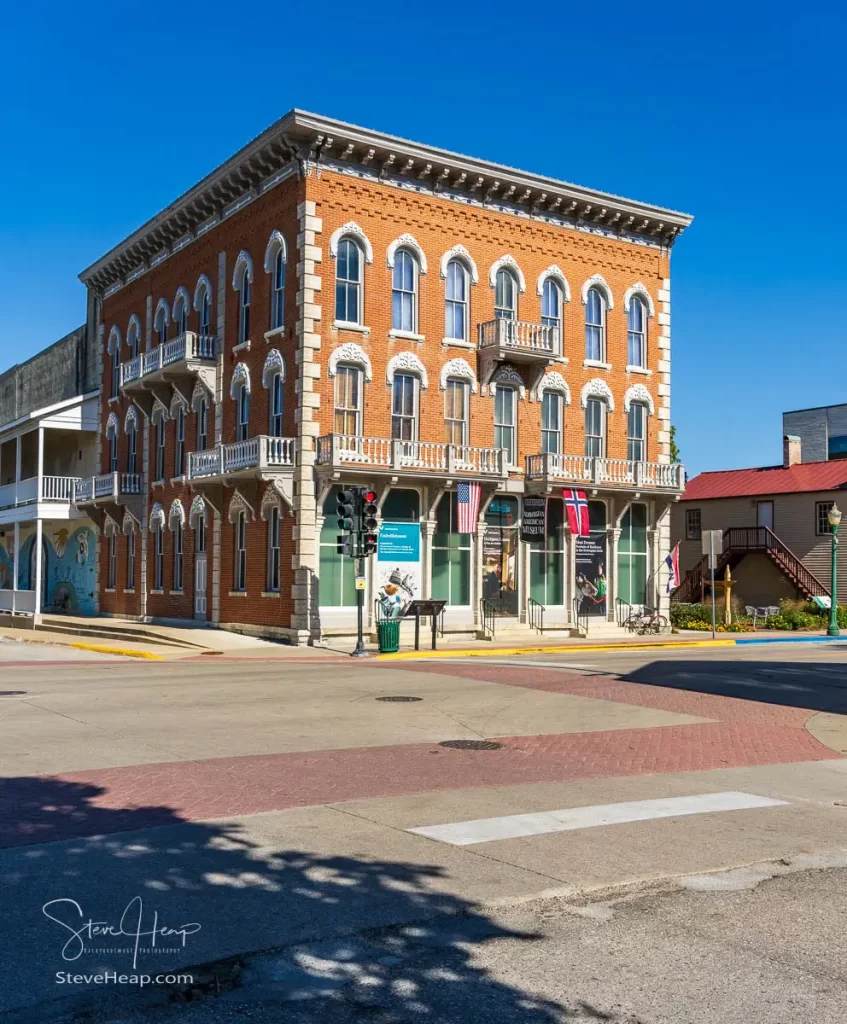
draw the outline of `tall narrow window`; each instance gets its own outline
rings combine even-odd
[[[116,432],[112,432],[109,437],[109,457],[110,473],[116,473],[118,468],[118,442]]]
[[[242,441],[247,440],[249,433],[249,412],[250,394],[248,388],[243,384],[238,388],[237,399],[237,414],[236,441]]]
[[[335,317],[337,321],[357,324],[361,323],[361,289],[362,254],[357,244],[347,237],[339,242],[336,264],[336,308]]]
[[[116,344],[112,352],[111,377],[111,397],[118,397],[120,389],[120,350]]]
[[[587,399],[585,414],[585,456],[605,457],[606,439],[606,405],[601,399]]]
[[[396,331],[417,332],[417,300],[418,270],[416,261],[410,252],[402,249],[396,252],[393,273],[392,302],[392,326]]]
[[[272,330],[284,326],[285,261],[284,254],[281,245],[277,250],[274,260],[273,267],[271,325]]]
[[[182,591],[184,583],[184,528],[181,523],[177,523],[173,531],[173,591]]]
[[[605,361],[606,341],[606,300],[598,288],[591,288],[587,294],[585,330],[586,340],[585,358],[600,362]]]
[[[517,457],[515,420],[516,412],[516,393],[513,387],[497,385],[495,395],[495,437],[494,441],[495,447],[507,449],[507,465],[515,466]]]
[[[242,510],[237,513],[235,525],[235,551],[234,574],[234,590],[243,593],[246,589],[246,563],[247,541],[247,513]]]
[[[244,344],[250,339],[250,320],[251,290],[252,286],[246,268],[242,275],[239,293],[238,320],[238,344]]]
[[[210,320],[211,322],[211,300],[205,284],[202,289],[198,306],[198,333],[202,336],[209,336],[211,333]]]
[[[161,591],[163,587],[164,549],[164,530],[160,523],[154,530],[154,590]]]
[[[627,317],[628,321],[628,365],[641,368],[646,368],[646,308],[642,299],[636,296],[630,300]]]
[[[116,556],[117,538],[115,532],[110,532],[108,539],[108,561],[107,584],[107,589],[114,590],[116,583]]]
[[[176,477],[182,476],[184,472],[185,452],[185,410],[182,405],[178,409],[175,421],[174,475]]]
[[[167,342],[168,311],[164,300],[161,300],[156,312],[154,320],[154,329],[157,336],[158,344],[163,345]]]
[[[206,451],[208,443],[208,407],[206,398],[201,398],[196,410],[197,424],[197,451]]]
[[[164,413],[160,413],[160,417],[157,422],[156,443],[156,470],[155,479],[159,481],[164,479],[165,467],[165,452],[166,430],[166,423]]]
[[[543,284],[541,309],[542,313],[542,325],[554,329],[555,335],[553,342],[556,351],[561,352],[563,335],[562,320],[562,294],[560,286],[552,279],[548,277]]]
[[[273,374],[271,381],[270,394],[270,435],[274,437],[281,437],[283,432],[283,385],[282,374],[278,372]]]
[[[517,286],[514,276],[507,270],[501,269],[497,272],[495,286],[495,319],[517,319]]]
[[[136,358],[139,353],[139,334],[137,321],[133,318],[130,322],[127,332],[127,341],[130,359]]]
[[[126,586],[127,590],[134,590],[135,586],[135,533],[132,529],[127,535],[126,558],[127,556],[126,575]]]
[[[195,554],[206,554],[206,527],[205,512],[197,517],[197,523],[195,531]]]
[[[445,315],[445,330],[447,339],[467,341],[468,332],[468,274],[464,264],[457,260],[453,260],[447,265]]]
[[[559,393],[552,391],[543,392],[541,416],[542,424],[541,438],[542,442],[542,453],[553,453],[558,454],[562,452],[562,397]]]
[[[135,422],[130,422],[127,432],[127,474],[135,474],[137,471],[137,428]]]
[[[275,505],[271,509],[268,521],[268,575],[267,586],[269,592],[279,592],[280,588],[280,509]]]
[[[417,440],[416,389],[417,382],[414,376],[406,374],[395,374],[393,382],[392,395],[392,438],[400,440]]]
[[[349,366],[339,366],[336,371],[335,398],[334,431],[339,434],[358,436],[361,432],[361,372],[357,367]]]
[[[173,310],[173,317],[176,328],[176,335],[184,334],[188,329],[188,304],[181,290],[181,292],[175,302]]]
[[[468,385],[466,381],[455,379],[448,379],[446,383],[445,396],[445,439],[448,444],[464,446],[467,442],[468,416]]]
[[[633,402],[630,407],[627,418],[627,459],[634,461],[644,461],[646,457],[646,437],[647,409],[645,405]]]

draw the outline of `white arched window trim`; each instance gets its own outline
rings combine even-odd
[[[421,246],[411,234],[405,233],[390,243],[388,247],[386,257],[387,267],[393,270],[395,263],[396,254],[399,249],[405,249],[410,251],[417,258],[418,266],[418,270],[421,275],[426,275],[428,267],[425,254]]]
[[[167,409],[157,397],[154,401],[153,407],[150,418],[151,425],[156,425],[160,422],[166,422],[169,418]]]
[[[199,311],[201,306],[201,302],[204,292],[208,297],[211,304],[212,297],[213,293],[211,281],[206,274],[201,274],[196,284],[194,294],[194,310]]]
[[[494,374],[489,384],[489,395],[493,397],[495,394],[497,385],[508,385],[517,389],[520,399],[526,399],[526,385],[520,373],[513,366],[507,365],[501,365]]]
[[[175,499],[171,505],[168,515],[168,525],[170,530],[173,531],[178,527],[184,527],[186,518],[184,507],[179,499]]]
[[[161,503],[156,502],[152,507],[149,519],[149,530],[153,532],[163,529],[165,525],[165,514]]]
[[[118,436],[120,431],[120,424],[117,415],[113,412],[111,412],[107,421],[105,435],[107,439]]]
[[[175,317],[179,305],[181,300],[185,314],[190,313],[192,307],[191,300],[187,289],[184,285],[180,285],[176,293],[172,307],[173,312]]]
[[[613,294],[610,287],[601,274],[594,274],[584,282],[581,291],[581,299],[583,305],[587,305],[589,292],[592,288],[596,288],[603,293],[606,303],[607,310],[612,310],[614,306]]]
[[[350,221],[334,231],[330,238],[330,257],[336,258],[339,244],[343,237],[348,237],[359,244],[363,250],[366,264],[371,265],[373,261],[373,248],[370,241],[362,228],[355,221]]]
[[[493,263],[489,272],[489,283],[491,287],[495,287],[498,272],[503,269],[511,272],[516,279],[519,287],[520,294],[524,294],[526,290],[526,284],[524,275],[516,260],[510,254],[506,254]]]
[[[206,386],[198,380],[194,387],[191,398],[190,407],[193,412],[197,412],[201,402],[205,401],[209,405],[213,400],[213,396]]]
[[[637,296],[643,300],[647,308],[650,318],[654,318],[654,306],[653,301],[645,285],[638,281],[637,283],[628,288],[624,295],[623,306],[625,314],[629,312],[630,303],[632,298]]]
[[[249,368],[243,363],[238,363],[234,368],[231,382],[230,395],[232,399],[236,399],[239,389],[243,387],[249,394],[251,391],[251,381]]]
[[[107,511],[104,515],[104,521],[103,532],[106,537],[117,537],[121,532],[121,527],[111,516]]]
[[[442,257],[440,263],[440,277],[446,280],[447,276],[447,269],[449,264],[452,260],[456,259],[464,263],[469,273],[471,284],[476,285],[479,279],[477,267],[468,250],[463,245],[459,244],[449,249]]]
[[[248,281],[252,284],[253,280],[253,266],[252,259],[246,250],[241,250],[237,256],[233,271],[232,286],[234,290],[240,291],[242,286],[243,277],[246,272]]]
[[[570,286],[561,268],[554,264],[546,268],[539,276],[537,280],[537,295],[542,298],[546,280],[551,279],[557,283],[563,292],[564,302],[571,302],[571,295]]]
[[[129,319],[127,329],[127,341],[128,343],[134,329],[138,345],[140,346],[142,334],[140,318],[134,312]]]
[[[163,319],[164,325],[169,325],[171,320],[171,315],[170,308],[165,298],[159,298],[154,316],[154,327],[158,330],[159,326]]]
[[[201,494],[196,494],[191,505],[189,515],[189,525],[194,531],[198,528],[200,517],[207,519],[207,505]]]
[[[624,395],[623,405],[624,413],[628,413],[633,402],[644,404],[648,409],[650,415],[654,415],[655,408],[653,399],[645,385],[641,384],[636,384],[629,387]]]
[[[586,409],[588,398],[596,398],[605,400],[608,406],[609,411],[614,411],[615,405],[613,395],[609,386],[603,379],[595,378],[586,383],[582,389],[580,399],[581,408]]]
[[[287,246],[284,237],[279,230],[274,230],[271,234],[266,249],[264,259],[264,271],[269,274],[273,273],[275,260],[278,252],[281,251],[283,262],[287,264]]]
[[[284,382],[285,379],[285,364],[284,359],[278,349],[271,349],[266,358],[262,373],[262,381],[263,385],[266,389],[270,387],[273,376],[278,372]]]
[[[179,412],[181,410],[186,413],[188,412],[188,406],[183,396],[175,390],[171,402],[169,413],[171,419],[176,419]]]
[[[565,406],[571,405],[571,395],[569,386],[562,375],[556,371],[550,371],[544,375],[537,389],[536,396],[539,401],[545,392],[550,391],[558,393],[563,396]]]
[[[336,348],[330,355],[328,361],[328,377],[335,378],[338,363],[352,363],[360,366],[364,369],[365,382],[371,383],[373,378],[373,373],[370,359],[366,352],[356,343],[344,343]]]
[[[117,325],[113,325],[110,331],[107,346],[107,350],[110,355],[114,355],[117,350],[119,353],[122,343],[120,330]]]
[[[458,357],[450,360],[443,365],[440,371],[439,380],[440,388],[442,391],[446,390],[448,379],[452,378],[463,379],[469,381],[471,393],[476,394],[478,390],[478,384],[476,374],[470,365],[465,359]]]
[[[131,427],[137,430],[138,426],[138,422],[136,409],[134,405],[131,405],[127,412],[124,423],[124,432],[128,434]]]
[[[389,387],[393,386],[395,371],[405,371],[415,374],[419,377],[421,390],[428,390],[428,375],[424,365],[417,355],[411,352],[400,352],[390,359],[386,368],[386,382]]]
[[[137,528],[140,528],[140,523],[136,518],[129,510],[125,510],[122,522],[122,532],[125,537],[135,533]]]
[[[263,494],[260,507],[260,517],[263,521],[267,521],[270,517],[271,512],[275,507],[279,512],[281,518],[284,514],[284,504],[280,495],[272,485],[268,485]]]
[[[227,516],[230,523],[234,525],[240,512],[245,512],[248,520],[255,520],[255,515],[254,510],[241,493],[236,489],[229,504]]]

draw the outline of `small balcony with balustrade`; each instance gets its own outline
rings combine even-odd
[[[187,456],[187,478],[192,490],[202,494],[216,511],[223,512],[224,489],[237,487],[241,493],[257,492],[261,484],[270,482],[289,505],[293,505],[293,476],[295,464],[295,439],[261,435],[236,442],[219,445],[210,449],[192,452]]]
[[[677,495],[681,493],[685,485],[685,472],[682,464],[667,464],[605,457],[547,452],[525,457],[525,477],[528,485],[533,489],[550,490],[557,486],[570,485],[583,488],[648,492]]]
[[[137,520],[141,521],[142,487],[142,475],[137,473],[111,472],[77,480],[74,487],[73,502],[80,509],[98,519],[95,510],[108,511],[112,518],[116,518],[118,508],[128,508]]]
[[[316,470],[325,475],[388,476],[411,478],[431,478],[485,480],[505,485],[509,474],[504,449],[442,443],[339,434],[329,434],[317,438]]]
[[[170,406],[169,388],[175,388],[189,403],[194,384],[199,378],[210,393],[214,394],[216,365],[219,349],[217,337],[187,331],[121,364],[120,371],[120,386],[122,391],[135,402],[149,419],[156,398],[167,408]]]
[[[546,370],[554,364],[562,364],[566,362],[562,354],[560,331],[558,327],[505,318],[500,318],[479,324],[478,332],[478,347],[480,366],[480,380],[483,385],[488,384],[499,366],[504,363],[525,367],[528,373],[528,387],[535,388]]]

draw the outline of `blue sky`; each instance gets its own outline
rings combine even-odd
[[[371,1],[366,8],[327,0],[319,6],[144,1],[70,4],[53,1],[11,5],[4,16],[5,47],[0,73],[0,259],[0,368],[27,357],[84,321],[85,295],[77,276],[83,268],[293,106],[692,213],[697,218],[673,252],[673,414],[683,458],[691,471],[771,463],[781,459],[781,410],[847,401],[847,260],[845,256],[845,90],[842,48],[847,29],[845,6],[751,2],[698,4],[606,2],[601,8],[550,0],[522,8],[496,0],[433,9]]]

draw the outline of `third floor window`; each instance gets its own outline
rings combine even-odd
[[[349,238],[344,238],[339,242],[336,264],[336,300],[335,319],[340,322],[358,324],[362,323],[362,255],[358,245]]]
[[[508,270],[500,269],[497,273],[495,287],[495,319],[517,319],[517,285],[514,277]]]
[[[585,359],[603,362],[606,357],[606,304],[604,296],[598,288],[591,288],[587,295],[585,319]]]
[[[452,260],[447,267],[445,295],[445,335],[448,339],[466,341],[468,337],[468,273],[463,263],[458,260]]]
[[[413,333],[417,332],[418,326],[417,300],[418,282],[418,268],[414,256],[406,250],[400,249],[395,256],[392,287],[392,329]]]

